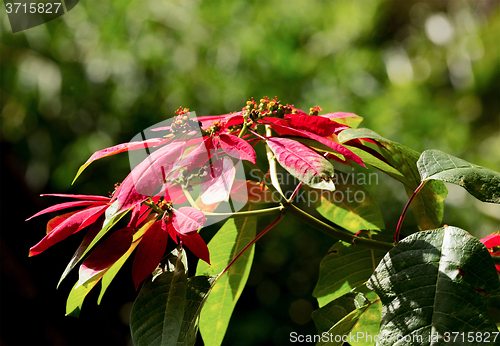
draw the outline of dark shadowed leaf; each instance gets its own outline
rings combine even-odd
[[[427,150],[422,153],[417,163],[418,168],[421,175],[422,181],[434,180],[438,180],[455,184],[463,187],[472,195],[481,201],[495,203],[500,203],[500,173],[468,162],[459,158],[452,156],[438,150]]]
[[[496,270],[489,252],[481,242],[463,230],[453,227],[415,233],[402,240],[384,257],[366,285],[378,294],[384,306],[380,328],[381,341],[377,345],[400,345],[396,339],[412,335],[413,343],[408,340],[404,344],[421,345],[438,345],[430,341],[429,335],[439,335],[439,345],[446,344],[443,339],[445,333],[460,332],[484,335],[498,331],[489,314],[487,307],[488,298],[499,293],[500,284]],[[476,339],[452,344],[457,345],[484,345]]]
[[[176,345],[179,338],[185,312],[187,281],[187,269],[185,265],[185,253],[181,248],[180,252],[175,249],[166,259],[151,281],[147,281],[143,286],[132,308],[130,324],[132,338],[134,345],[149,345],[153,346],[158,345],[164,346]]]
[[[195,344],[196,340],[199,322],[199,317],[202,309],[212,288],[216,281],[217,276],[197,276],[188,278],[187,284],[185,312],[178,341],[178,345],[187,346],[191,346]]]

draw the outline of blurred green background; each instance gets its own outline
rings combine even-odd
[[[101,0],[83,1],[61,18],[13,35],[5,11],[0,10],[0,88],[1,200],[1,344],[122,345],[129,343],[127,315],[135,295],[129,269],[125,267],[99,307],[95,306],[96,294],[88,296],[80,320],[64,316],[64,303],[75,275],[56,292],[58,278],[83,236],[75,236],[34,258],[27,258],[28,249],[43,237],[46,218],[26,223],[22,220],[56,200],[37,197],[41,193],[65,193],[106,194],[130,170],[126,154],[94,163],[72,187],[71,182],[79,166],[96,150],[130,140],[137,132],[173,115],[178,106],[188,107],[199,115],[222,114],[241,109],[248,97],[274,96],[303,110],[318,104],[327,112],[353,112],[365,118],[361,125],[419,151],[434,148],[500,172],[500,4],[497,0],[401,1],[361,0],[349,1],[291,0],[285,1]],[[289,333],[312,334],[316,332],[309,313],[317,306],[311,294],[317,279],[319,262],[333,242],[322,234],[287,219],[257,244],[255,264],[224,341],[227,345],[289,344]],[[478,237],[500,230],[500,210],[497,205],[479,203],[459,188],[449,186],[444,223],[464,228]],[[403,187],[381,176],[378,186],[369,186],[381,205],[388,228],[394,228],[406,200]],[[410,216],[404,229],[416,228]],[[30,333],[18,333],[22,327]]]

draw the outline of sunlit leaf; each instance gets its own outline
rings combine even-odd
[[[306,194],[309,198],[309,202],[315,207],[322,216],[333,222],[354,233],[363,230],[379,230],[385,228],[383,217],[376,201],[363,186],[370,183],[370,178],[366,181],[366,176],[358,177],[353,173],[345,173],[337,171],[335,175],[336,192],[325,190],[316,190],[308,189]]]
[[[330,181],[334,176],[334,169],[332,164],[321,155],[304,145],[296,141],[285,138],[268,138],[267,142],[281,166],[300,181],[314,188],[322,189],[335,190],[335,185]]]
[[[411,196],[420,183],[420,175],[416,164],[420,155],[419,153],[405,146],[382,137],[369,129],[362,128],[360,129],[348,129],[341,132],[338,136],[340,142],[348,145],[350,141],[360,139],[374,141],[380,145],[380,149],[382,154],[390,165],[391,169],[387,169],[378,164],[374,164],[374,167],[380,169],[403,184],[408,196]],[[443,201],[446,197],[447,193],[447,189],[443,183],[439,181],[433,181],[426,184],[413,200],[412,207],[419,226],[422,230],[432,229],[440,226],[442,221],[444,209]],[[400,174],[394,174],[391,168],[395,168]]]
[[[427,150],[422,153],[417,163],[418,168],[421,175],[422,181],[437,180],[455,184],[463,187],[472,195],[481,201],[495,203],[500,203],[500,173],[494,171],[477,165],[472,164],[466,161],[437,150]]]
[[[363,119],[364,118],[352,113],[338,112],[334,112],[336,113],[329,113],[320,115],[318,116],[324,117],[337,122],[348,126],[352,128],[357,128],[360,123],[361,123]]]
[[[214,286],[201,313],[200,322],[200,331],[206,346],[220,345],[223,340],[231,315],[247,281],[254,255],[254,245],[252,245],[230,268],[225,274],[220,277]],[[221,228],[208,244],[211,255],[211,266],[204,262],[199,261],[195,275],[217,275],[224,270],[231,260],[256,236],[256,218],[229,219]]]

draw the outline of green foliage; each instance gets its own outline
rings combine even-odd
[[[443,338],[454,332],[490,333],[498,331],[487,310],[487,302],[488,298],[499,294],[500,283],[489,253],[481,243],[463,230],[453,227],[416,233],[399,242],[383,259],[366,285],[378,294],[384,306],[381,322],[380,345],[395,345],[398,338],[407,337],[405,344],[431,345],[436,342],[443,343]],[[433,341],[432,337],[438,337],[439,341]],[[470,342],[472,346],[482,342]]]
[[[438,180],[455,184],[463,187],[472,195],[483,202],[500,203],[500,173],[491,170],[468,162],[437,150],[427,150],[422,153],[417,163],[419,171],[421,175],[422,181]]]
[[[147,281],[142,288],[132,309],[131,322],[132,339],[135,345],[187,345],[191,346],[195,344],[198,327],[199,316],[202,307],[216,280],[216,276],[196,276],[188,278],[186,255],[184,251],[175,249],[172,253],[168,255],[153,274],[152,278]]]
[[[318,334],[325,337],[315,345],[332,345],[340,346],[344,343],[343,339],[348,340],[346,337],[351,331],[361,316],[370,306],[370,302],[362,293],[348,293],[332,301],[325,306],[313,312],[312,316],[318,330]]]
[[[217,280],[201,314],[200,321],[200,331],[206,345],[221,345],[232,314],[236,304],[246,284],[252,264],[254,255],[254,244],[250,249],[242,256],[221,276]],[[249,218],[231,219],[226,222],[207,245],[212,255],[210,266],[204,262],[199,261],[195,275],[217,275],[223,271],[235,256],[256,236],[256,220],[254,216]]]
[[[246,96],[277,95],[306,110],[311,100],[329,110],[354,112],[364,116],[364,126],[377,131],[348,129],[339,134],[338,140],[370,166],[375,167],[402,184],[407,196],[412,195],[422,181],[427,181],[411,203],[420,230],[441,227],[443,222],[459,224],[479,238],[498,229],[498,213],[454,196],[444,216],[443,201],[448,194],[443,181],[461,185],[480,200],[499,203],[499,174],[437,151],[419,152],[433,146],[495,170],[500,169],[499,110],[498,96],[500,12],[497,3],[469,1],[426,2],[377,1],[294,1],[292,7],[288,1],[213,2],[193,1],[154,2],[105,0],[97,2],[81,2],[69,14],[42,26],[14,35],[9,32],[5,11],[1,13],[0,39],[2,47],[0,133],[8,155],[2,165],[17,170],[32,194],[55,190],[66,191],[76,171],[92,152],[129,139],[140,130],[170,116],[179,105],[188,106],[200,116],[239,110]],[[393,229],[403,205],[397,187],[381,180],[380,186],[371,186],[364,203],[333,202],[323,195],[312,207],[325,219],[323,227],[316,223],[297,223],[296,230],[279,230],[285,234],[306,231],[312,252],[324,253],[329,246],[331,252],[323,260],[314,294],[322,308],[356,288],[371,302],[359,319],[353,319],[365,305],[345,310],[346,316],[329,317],[331,325],[321,328],[326,331],[341,327],[375,334],[381,310],[377,296],[363,285],[387,251],[378,248],[364,247],[353,234],[361,230]],[[230,219],[209,244],[212,266],[199,263],[196,277],[179,276],[186,290],[173,295],[184,300],[184,314],[173,316],[170,342],[193,345],[201,309],[201,333],[206,344],[221,344],[235,305],[244,288],[252,265],[261,273],[266,262],[253,245],[220,277],[209,296],[215,275],[219,274],[248,242],[255,238],[257,220],[252,219],[252,231],[243,228],[242,218]],[[109,185],[127,174],[129,162],[115,160],[105,170],[97,163],[78,179],[73,189],[91,192],[109,190]],[[141,238],[136,236],[129,250],[105,272],[70,291],[66,314],[78,315],[86,295],[102,279],[100,299]],[[105,225],[83,241],[61,277],[61,282],[110,232],[124,215],[109,214]],[[139,296],[144,302],[153,297],[150,287],[157,287],[167,294],[175,274],[167,270],[153,281],[147,280]],[[429,23],[436,19],[450,26],[452,35],[444,43],[435,40]],[[336,151],[309,138],[291,138],[321,153]],[[303,252],[288,251],[289,266],[281,270],[293,272]],[[336,234],[324,225],[346,229],[351,243],[337,242]],[[223,315],[221,329],[212,334],[216,320],[210,309]],[[372,239],[391,247],[391,240],[373,231]],[[343,123],[356,129],[361,118],[346,118]],[[301,327],[295,323],[279,320],[285,330]],[[314,233],[313,226],[336,238],[325,242],[325,234]],[[272,311],[288,310],[282,298]],[[406,221],[407,230],[418,231],[412,220]],[[496,279],[491,262],[483,267]],[[287,217],[295,212],[287,205],[282,214]],[[278,283],[282,295],[287,294],[285,282]],[[251,314],[239,319],[244,325],[253,318]],[[266,173],[267,169],[264,159],[256,163]],[[156,333],[163,322],[149,325]],[[269,340],[276,336],[274,329],[264,336]],[[335,187],[343,193],[349,184]],[[235,333],[226,343],[236,343]],[[358,239],[371,239],[363,232]],[[402,244],[422,234],[417,232]],[[326,173],[333,173],[328,162]]]

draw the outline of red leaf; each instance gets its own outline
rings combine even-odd
[[[83,171],[87,167],[93,162],[101,158],[117,154],[126,151],[147,148],[154,145],[158,144],[163,139],[157,138],[149,139],[144,141],[136,142],[124,143],[95,152],[79,169],[73,181],[74,182]]]
[[[183,244],[197,257],[204,261],[210,265],[209,251],[207,246],[202,237],[196,232],[190,235],[184,236],[181,237]]]
[[[330,181],[334,174],[334,169],[331,163],[322,156],[313,150],[303,144],[287,138],[268,138],[267,143],[274,153],[277,160],[288,172],[304,183],[314,188],[334,190],[334,184]]]
[[[100,205],[102,206],[91,207],[87,208],[72,215],[58,225],[38,243],[30,249],[29,255],[30,257],[38,254],[44,251],[51,246],[86,227],[96,221],[103,212],[107,209],[108,205]]]
[[[292,135],[309,138],[313,139],[329,147],[340,154],[344,156],[346,159],[350,159],[364,167],[366,167],[359,156],[356,155],[351,151],[340,144],[327,139],[320,136],[316,134],[303,130],[291,128],[282,125],[276,122],[277,118],[264,118],[264,120],[271,122],[273,128],[278,134],[283,135]]]
[[[500,234],[491,234],[485,237],[480,240],[487,248],[500,247]]]
[[[325,137],[331,136],[331,135],[344,129],[348,128],[347,126],[340,124],[336,122],[320,116],[298,115],[291,114],[281,121],[287,123],[289,127],[296,129],[303,130],[314,133],[320,136]],[[285,124],[279,123],[281,125]]]
[[[79,271],[79,280],[77,284],[77,287],[84,283],[94,276],[107,269],[115,263],[122,255],[126,253],[132,243],[133,237],[133,229],[128,227],[116,231],[103,241],[88,257],[81,265]]]
[[[214,147],[211,137],[206,137],[203,141],[199,146],[189,153],[176,164],[176,168],[179,168],[187,166],[194,168],[200,167],[205,164],[206,161],[213,155]]]
[[[136,167],[132,171],[125,179],[115,193],[114,198],[118,200],[119,209],[116,212],[132,207],[137,204],[142,202],[149,197],[154,196],[156,191],[162,184],[177,162],[184,150],[185,146],[185,142],[175,142],[157,150],[150,155]]]
[[[229,155],[235,158],[249,161],[256,164],[256,156],[255,152],[253,148],[249,143],[242,139],[233,135],[223,134],[219,134],[219,143],[222,149]]]
[[[211,171],[203,181],[200,188],[200,197],[204,204],[211,204],[223,201],[228,201],[230,192],[235,178],[236,168],[231,160],[227,157],[224,157],[210,165]]]
[[[58,226],[68,218],[76,213],[80,212],[79,211],[78,209],[77,211],[75,211],[56,216],[57,217],[52,218],[47,224],[46,229],[46,234],[49,234],[52,230]]]
[[[199,210],[191,207],[182,207],[175,210],[173,214],[171,223],[177,233],[181,235],[187,235],[191,234],[195,232],[204,225],[205,221],[205,217],[203,213]]]
[[[50,196],[65,197],[79,199],[93,200],[104,201],[110,201],[110,197],[91,195],[84,195],[64,194],[42,194],[39,196]]]
[[[134,260],[132,270],[133,278],[136,290],[137,290],[140,284],[147,276],[151,274],[161,260],[166,248],[168,238],[168,234],[162,230],[162,226],[163,220],[158,220],[147,230],[138,246]]]
[[[46,213],[57,211],[63,209],[74,207],[83,206],[96,205],[103,204],[102,202],[90,201],[76,201],[74,202],[68,202],[62,203],[46,208],[27,219],[25,220],[27,221],[33,218]]]

